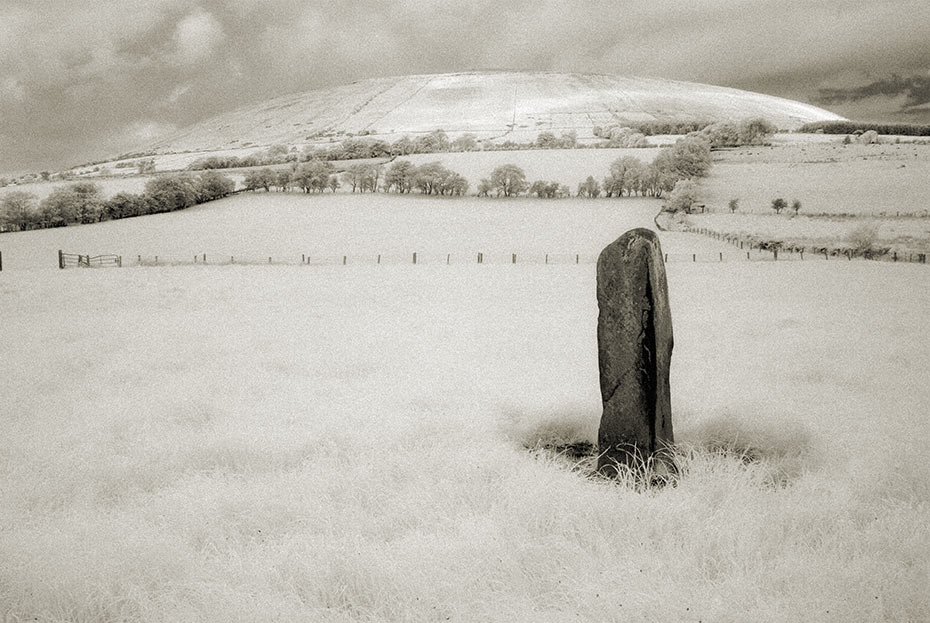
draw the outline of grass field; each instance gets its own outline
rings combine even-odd
[[[252,244],[255,250],[309,239],[323,248],[408,248],[408,241],[436,236],[435,248],[517,240],[537,251],[557,243],[591,254],[629,227],[647,224],[654,202],[391,202],[381,197],[344,197],[338,206],[273,194],[242,196],[176,214],[0,237],[15,268],[0,273],[0,316],[5,337],[0,367],[0,617],[44,621],[266,621],[565,621],[920,621],[930,619],[930,471],[925,460],[930,346],[924,338],[930,279],[925,267],[858,262],[670,263],[668,273],[676,342],[672,372],[673,409],[682,475],[675,485],[650,490],[590,478],[585,464],[545,448],[594,439],[599,416],[594,265],[191,266],[60,271],[6,249],[55,248],[65,234],[101,246]],[[712,243],[687,234],[661,234],[665,250]]]
[[[832,143],[797,143],[715,152],[714,163],[709,176],[701,182],[701,198],[714,212],[726,212],[729,199],[739,199],[740,213],[772,214],[771,203],[778,196],[790,202],[797,198],[802,202],[804,214],[848,214],[871,215],[920,212],[930,209],[930,145],[900,144],[860,145],[841,145],[842,137],[835,137]]]
[[[672,385],[682,476],[676,486],[645,491],[591,479],[571,461],[537,447],[593,440],[599,416],[593,266],[564,266],[226,267],[4,272],[0,284],[5,347],[0,369],[4,432],[0,446],[0,611],[13,620],[68,621],[132,620],[505,621],[617,620],[918,621],[928,619],[930,471],[924,459],[929,351],[921,333],[930,290],[924,267],[850,263],[669,264],[676,341]]]
[[[304,254],[326,261],[349,256],[350,263],[374,263],[379,253],[386,262],[408,262],[415,251],[422,262],[445,260],[448,254],[455,263],[475,261],[477,252],[483,252],[490,262],[510,261],[511,253],[517,253],[520,261],[542,262],[548,252],[558,262],[580,253],[584,262],[592,262],[601,249],[631,227],[651,227],[659,202],[646,199],[624,199],[615,201],[452,198],[445,200],[419,196],[279,193],[245,193],[178,212],[81,226],[1,234],[0,245],[5,271],[57,266],[57,250],[90,255],[121,254],[128,263],[140,255],[165,261],[192,261],[194,255],[207,254],[208,260],[265,261],[271,255],[275,261],[299,263]],[[680,234],[669,236],[670,253],[712,253],[727,248],[715,241]]]
[[[23,191],[34,194],[40,201],[53,192],[56,188],[65,187],[77,182],[91,182],[100,186],[103,197],[108,198],[122,192],[139,194],[143,192],[146,183],[155,176],[147,175],[128,175],[126,176],[100,177],[92,176],[63,181],[36,182],[29,184],[7,186],[0,188],[0,197],[7,193],[15,191]],[[244,177],[243,173],[234,172],[226,174],[240,186]]]

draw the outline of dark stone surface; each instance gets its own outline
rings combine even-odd
[[[663,460],[664,452],[674,442],[671,416],[669,374],[673,342],[672,326],[663,256],[657,236],[653,231],[641,228],[628,231],[601,252],[597,265],[597,296],[599,313],[597,333],[601,391],[603,408],[598,437],[599,450],[598,471],[606,475],[615,475],[617,463],[638,468],[641,460],[657,459],[657,467],[670,468],[670,462]]]

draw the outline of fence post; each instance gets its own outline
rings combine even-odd
[[[343,256],[343,265],[346,265],[347,263],[347,256]]]
[[[413,263],[414,265],[417,264],[417,254],[415,251],[413,254]]]
[[[58,257],[59,267],[60,269],[64,269],[64,263],[63,254],[62,250],[58,250]],[[140,257],[140,262],[141,260],[141,255]]]
[[[896,262],[897,262],[897,254],[896,250],[893,254],[893,261]]]
[[[450,260],[451,254],[447,254],[447,265],[451,264],[450,263]]]
[[[381,254],[378,254],[377,259],[377,264],[381,265],[380,264],[381,258]]]
[[[516,254],[512,254],[512,264],[516,264]]]
[[[576,264],[579,264],[579,254],[576,254]]]
[[[233,264],[235,263],[234,256],[231,256],[231,258],[230,263]]]
[[[696,254],[692,254],[692,259],[693,263],[696,262]]]
[[[803,262],[804,256],[804,252],[802,248],[800,251],[800,258]]]
[[[748,250],[746,253],[747,260],[748,260],[752,259],[750,257],[750,253]]]
[[[665,253],[664,256],[664,260],[667,264],[668,260],[668,253]]]
[[[302,254],[301,259],[301,264],[304,264],[305,262],[305,256],[306,255]]]
[[[268,259],[268,263],[270,264],[272,263],[272,259],[269,255]]]
[[[118,267],[122,267],[122,257],[121,255],[117,257]]]
[[[778,257],[778,249],[779,248],[775,247],[773,249],[774,256],[774,260],[777,261]]]
[[[545,254],[545,264],[548,265],[548,254]]]
[[[2,266],[3,268],[2,261],[2,251],[0,251],[0,272],[2,272]]]
[[[158,263],[158,257],[157,254],[154,258],[154,262],[156,266]]]
[[[722,262],[723,261],[722,252],[720,252],[719,255],[720,262]]]
[[[205,252],[203,255],[203,263],[206,264],[207,262],[207,258]]]

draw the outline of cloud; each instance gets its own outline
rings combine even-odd
[[[0,1],[0,117],[5,135],[0,151],[0,170],[12,166],[65,166],[77,159],[104,158],[114,146],[127,152],[138,135],[125,129],[137,122],[181,127],[237,107],[279,95],[384,75],[495,69],[525,69],[641,75],[719,84],[811,101],[827,97],[838,113],[853,117],[865,109],[873,117],[923,110],[925,83],[913,78],[891,79],[886,76],[917,76],[926,71],[930,50],[930,3],[925,0],[692,0],[586,0],[512,0],[504,4],[490,0],[349,0],[310,2],[303,0],[28,0]],[[865,86],[899,94],[854,100]]]
[[[862,86],[850,88],[823,88],[819,90],[818,100],[826,105],[850,102],[857,102],[867,98],[878,97],[897,98],[902,95],[906,97],[903,103],[902,110],[930,104],[930,75],[918,75],[907,77],[902,77],[893,73],[890,78],[878,80]]]
[[[176,62],[187,67],[207,60],[221,43],[224,38],[224,34],[222,26],[213,15],[202,10],[198,10],[182,18],[178,23],[174,34],[175,50],[173,57]]]

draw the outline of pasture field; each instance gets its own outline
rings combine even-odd
[[[744,148],[714,152],[714,162],[708,177],[700,181],[700,199],[715,213],[728,212],[727,205],[731,199],[739,199],[740,213],[772,214],[771,201],[780,196],[790,203],[796,198],[802,202],[802,214],[847,214],[873,216],[920,212],[930,209],[930,146],[903,142],[899,144],[841,145],[842,137],[834,137],[833,143],[815,142],[777,143],[770,147]]]
[[[887,248],[900,253],[930,253],[930,218],[860,217],[815,217],[767,214],[699,214],[689,215],[686,220],[694,227],[711,229],[718,232],[773,241],[779,241],[817,248],[841,248],[854,246],[850,241],[854,233],[864,227],[875,231],[875,248]]]
[[[594,439],[599,415],[593,266],[219,266],[3,272],[0,278],[0,309],[5,337],[0,372],[4,432],[0,441],[0,612],[10,620],[67,621],[433,621],[722,621],[920,621],[929,619],[930,473],[926,460],[929,346],[924,338],[930,285],[925,267],[868,263],[669,264],[668,274],[675,329],[672,388],[681,475],[674,486],[649,489],[591,478],[585,464],[545,448]]]
[[[108,198],[122,192],[139,194],[144,191],[145,185],[155,175],[116,175],[107,177],[83,176],[70,180],[62,180],[43,182],[38,182],[20,185],[11,185],[0,188],[0,197],[9,192],[20,190],[34,194],[40,201],[53,192],[56,188],[68,186],[77,182],[91,182],[100,186],[103,197]],[[222,172],[234,180],[240,188],[245,174],[238,172]]]
[[[119,176],[103,178],[93,177],[83,177],[72,180],[50,181],[19,185],[11,185],[0,188],[0,197],[7,193],[15,191],[24,191],[34,194],[40,201],[53,192],[56,188],[68,186],[73,183],[89,181],[97,184],[101,187],[104,197],[110,197],[120,192],[141,193],[144,189],[146,182],[154,176],[143,176],[133,175],[131,176]]]
[[[681,475],[672,486],[644,489],[632,481],[606,482],[590,475],[590,460],[558,449],[595,440],[599,416],[594,265],[434,263],[347,266],[211,265],[58,270],[45,254],[69,244],[96,251],[175,250],[299,253],[308,241],[321,252],[409,250],[483,249],[574,250],[590,258],[625,230],[651,224],[656,201],[421,200],[375,195],[307,196],[257,192],[170,214],[0,236],[5,265],[0,277],[0,424],[0,615],[10,620],[67,621],[525,621],[920,621],[930,619],[930,468],[927,463],[930,345],[925,339],[930,275],[924,266],[863,262],[670,263],[667,268],[675,334],[671,392]],[[682,233],[660,233],[665,252],[723,248],[717,241]]]
[[[580,253],[584,262],[592,262],[601,249],[632,227],[653,227],[653,218],[660,202],[647,199],[593,200],[571,199],[562,200],[449,198],[345,193],[314,195],[299,193],[245,193],[173,213],[110,221],[99,224],[1,234],[0,244],[5,270],[57,267],[57,250],[92,255],[121,254],[128,263],[140,255],[162,261],[193,262],[193,256],[206,253],[209,261],[235,256],[237,262],[277,261],[299,263],[302,254],[328,261],[348,255],[350,263],[374,263],[381,253],[385,262],[408,262],[415,251],[423,262],[450,259],[453,263],[472,262],[480,251],[491,261],[510,261],[511,253],[517,253],[520,261],[543,262],[546,253],[561,261]],[[669,237],[670,253],[711,253],[730,249],[721,243],[678,233]]]

